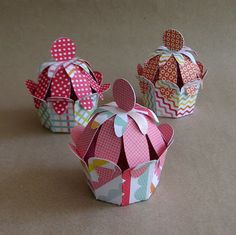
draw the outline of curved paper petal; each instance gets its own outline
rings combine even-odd
[[[150,141],[155,151],[159,157],[160,157],[163,152],[165,151],[166,147],[165,141],[164,140],[162,136],[162,133],[159,131],[158,126],[150,121],[148,121],[148,134],[147,134]]]
[[[55,76],[52,80],[50,91],[51,91],[51,96],[52,98],[55,97],[70,98],[71,90],[71,86],[70,79],[63,67],[61,67],[60,71],[59,69]],[[67,101],[55,101],[54,103],[53,101],[53,106],[56,113],[60,115],[64,113],[66,110],[68,103]]]
[[[146,162],[150,160],[149,148],[146,136],[141,133],[138,128],[134,121],[130,119],[126,130],[123,136],[124,148],[128,164],[130,168],[137,166],[138,164]]]
[[[181,52],[183,50],[191,53],[195,55],[196,56],[198,56],[198,53],[196,51],[189,47],[185,46],[183,46],[183,48],[178,52]]]
[[[156,56],[152,58],[147,61],[144,65],[143,72],[143,76],[147,79],[153,82],[157,72],[158,68],[159,59],[160,57],[158,56]]]
[[[83,61],[79,60],[78,60],[74,61],[73,63],[82,68],[82,70],[87,71],[85,72],[89,74],[90,72],[88,65]]]
[[[160,66],[164,66],[171,56],[172,54],[167,52],[165,53],[164,53],[160,56],[159,63]]]
[[[138,75],[142,76],[143,72],[143,68],[141,64],[138,64],[137,67],[137,71]]]
[[[100,113],[93,119],[91,127],[92,129],[96,129],[98,128],[105,122],[110,118],[115,115],[114,113],[107,111],[105,112]]]
[[[173,53],[173,54],[175,58],[179,65],[180,64],[184,64],[184,59],[183,55],[182,55],[179,53]]]
[[[50,62],[46,62],[42,64],[41,65],[39,68],[39,69],[40,74],[43,70],[52,65],[56,62],[52,61],[48,61]]]
[[[138,111],[140,113],[144,114],[148,116],[157,123],[159,123],[159,121],[155,113],[151,110],[141,105],[136,103],[135,106],[134,110]]]
[[[79,141],[78,146],[77,144],[78,151],[81,155],[81,158],[84,158],[86,154],[87,153],[90,146],[93,141],[94,138],[96,134],[99,129],[92,129],[91,126],[92,122],[90,122],[86,127],[80,137],[78,141]]]
[[[31,95],[34,95],[34,92],[37,86],[37,85],[34,81],[30,80],[26,80],[25,83],[27,89]]]
[[[110,88],[110,84],[104,84],[102,85],[101,85],[98,92],[101,94],[108,90]]]
[[[181,50],[180,52],[185,55],[195,64],[197,63],[194,56],[193,57],[193,53],[192,55],[191,53],[187,51]]]
[[[113,123],[113,119],[109,119],[108,121],[103,124],[98,135],[98,136],[95,149],[95,156],[106,160],[112,161],[112,162],[117,164],[117,163],[119,159],[121,148],[122,139],[117,137],[115,134],[113,127],[112,129]]]
[[[50,85],[51,80],[47,75],[47,73],[48,69],[46,69],[41,73],[40,73],[38,81],[38,85],[34,92],[34,96],[39,99],[34,99],[36,109],[37,108],[39,108],[41,103],[40,99],[43,100],[45,99],[46,95]]]
[[[78,99],[81,100],[80,103],[80,104],[83,108],[87,110],[91,110],[93,107],[93,103],[91,97],[89,97],[92,93],[88,79],[87,78],[92,75],[90,75],[84,72],[80,67],[72,65],[71,65],[67,67],[66,70],[68,74],[71,78],[72,85],[75,93]],[[87,98],[83,98],[86,96],[88,96]]]
[[[49,78],[53,78],[58,71],[60,69],[61,69],[62,66],[64,62],[54,62],[53,64],[49,66],[48,72],[48,76]]]
[[[78,125],[71,129],[71,137],[76,146],[79,146],[80,140],[80,138],[85,128],[81,125]]]
[[[165,139],[167,146],[169,146],[173,141],[174,131],[172,127],[168,124],[162,124],[158,126],[158,128],[162,134],[164,139]]]
[[[123,136],[124,132],[125,132],[128,121],[128,118],[127,113],[118,113],[115,118],[114,121],[114,128],[116,136],[119,137]]]
[[[159,80],[164,80],[169,81],[173,83],[177,84],[177,77],[178,75],[177,66],[178,68],[177,63],[174,57],[175,56],[171,56],[168,60],[165,65],[159,68]]]
[[[143,135],[147,134],[148,130],[148,124],[147,120],[145,116],[141,114],[133,112],[130,112],[129,115],[136,123],[138,126]]]
[[[101,84],[103,79],[103,74],[97,71],[95,71],[93,72],[97,82],[99,83],[97,84]]]
[[[183,65],[179,64],[179,67],[183,82],[185,84],[189,82],[195,81],[196,80],[201,78],[198,78],[200,73],[200,70],[197,64],[192,63],[190,59],[187,57],[185,57],[185,63]]]

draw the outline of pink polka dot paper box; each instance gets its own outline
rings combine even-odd
[[[99,98],[103,99],[103,93],[109,88],[110,84],[106,84],[102,85],[102,73],[93,71],[89,63],[81,58],[75,57],[76,49],[74,42],[71,39],[63,37],[65,38],[60,38],[53,42],[51,50],[51,54],[53,61],[43,63],[40,67],[40,71],[37,84],[31,80],[27,80],[25,83],[29,93],[33,96],[35,107],[38,111],[39,116],[42,124],[54,132],[68,132],[77,124],[84,126],[86,126],[93,112],[97,108],[98,100]]]
[[[97,109],[89,123],[86,127],[78,126],[72,129],[71,135],[74,143],[69,145],[74,154],[79,158],[89,186],[97,199],[103,201],[123,206],[148,199],[155,190],[160,180],[161,173],[165,160],[167,151],[173,140],[173,130],[171,126],[167,124],[162,124],[158,126],[158,119],[154,112],[136,103],[136,98],[132,87],[125,79],[117,79],[113,86],[113,94],[115,102],[110,103]]]
[[[141,91],[145,105],[154,111],[159,116],[177,118],[185,116],[193,113],[198,93],[203,83],[203,79],[206,74],[203,64],[196,59],[197,53],[190,48],[184,45],[184,38],[178,31],[171,29],[164,31],[163,40],[164,46],[159,47],[145,62],[143,67],[139,64],[137,67],[138,75],[137,77],[139,81]]]

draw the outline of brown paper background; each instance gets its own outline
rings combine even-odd
[[[179,1],[124,0],[118,1],[100,0],[90,1],[63,0],[53,1],[14,1],[0,0],[0,7],[0,114],[0,234],[157,234],[162,235],[205,234],[236,234],[236,91],[236,56],[235,52],[236,42],[236,4],[235,0],[209,1]],[[137,83],[135,76],[137,63],[142,63],[149,53],[161,44],[161,37],[163,30],[170,27],[179,29],[185,37],[186,44],[199,52],[199,58],[207,65],[209,72],[203,89],[199,97],[195,113],[191,116],[177,120],[159,119],[173,125],[175,129],[175,141],[169,152],[158,190],[149,201],[122,208],[96,201],[85,182],[79,163],[66,145],[71,141],[68,134],[53,134],[40,126],[31,98],[27,93],[23,82],[27,79],[36,80],[38,65],[50,58],[49,50],[53,40],[60,36],[68,36],[78,43],[77,55],[91,62],[94,68],[103,72],[105,82],[112,82],[117,78],[124,77],[130,81],[139,95]],[[106,96],[106,101],[110,100],[110,92]]]

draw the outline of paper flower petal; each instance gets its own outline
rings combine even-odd
[[[182,55],[179,53],[173,53],[173,54],[175,58],[178,63],[179,64],[183,65],[184,63],[184,59],[183,55]]]
[[[148,125],[148,134],[147,134],[150,141],[157,155],[160,157],[165,150],[166,149],[166,145],[164,140],[163,139],[161,131],[159,130],[157,125],[151,122],[149,122]]]
[[[48,71],[48,77],[51,78],[55,77],[55,75],[60,68],[61,70],[61,68],[63,64],[63,62],[54,62],[53,64],[49,66]]]
[[[124,132],[125,132],[128,121],[128,118],[127,113],[121,113],[117,114],[114,120],[114,128],[116,136],[119,137],[123,136]]]
[[[130,168],[134,167],[141,163],[147,162],[151,159],[150,158],[149,148],[146,136],[141,133],[136,124],[132,119],[129,119],[127,129],[123,136],[124,149],[125,151],[127,161]]]
[[[110,127],[113,123],[113,121],[114,120],[110,119],[102,125],[100,130],[98,136],[96,143],[95,152],[95,156],[106,160],[112,161],[113,163],[117,163],[120,155],[122,140],[121,138],[117,138],[114,132],[114,129]]]
[[[51,97],[57,97],[66,98],[70,98],[71,90],[71,84],[70,79],[63,67],[61,67],[60,71],[59,69],[55,76],[52,80],[50,91],[51,91]],[[64,113],[66,110],[68,103],[67,101],[55,101],[54,103],[53,101],[53,106],[56,113],[60,115]]]
[[[130,112],[129,115],[136,123],[138,126],[143,135],[147,134],[148,130],[148,123],[146,117],[144,115],[134,112]]]
[[[155,113],[151,110],[139,104],[136,104],[134,110],[135,110],[140,113],[144,114],[150,117],[154,122],[159,123],[159,121]]]
[[[37,108],[39,108],[41,103],[40,99],[41,100],[42,100],[46,97],[47,93],[48,90],[51,82],[51,80],[47,75],[47,73],[48,69],[45,69],[39,76],[38,81],[38,85],[34,92],[34,97],[38,98],[36,99],[34,99],[36,109]]]

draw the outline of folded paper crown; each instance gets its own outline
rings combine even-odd
[[[41,65],[37,84],[30,80],[26,80],[26,86],[30,93],[34,98],[35,107],[39,109],[42,101],[44,101],[48,98],[58,98],[58,101],[54,101],[53,104],[54,111],[59,115],[63,114],[66,111],[68,104],[67,100],[79,100],[80,105],[86,110],[92,110],[94,104],[92,94],[97,93],[101,99],[102,97],[102,93],[109,88],[109,84],[101,85],[102,81],[102,74],[99,72],[94,72],[88,62],[75,56],[76,50],[75,44],[70,38],[62,37],[53,42],[51,50],[51,55],[54,61],[46,62]]]
[[[166,152],[173,139],[173,128],[167,124],[163,124],[157,127],[158,120],[155,114],[150,110],[136,103],[136,99],[134,91],[130,84],[125,79],[117,79],[113,86],[113,96],[116,101],[98,108],[86,128],[79,126],[74,128],[71,133],[73,141],[75,145],[70,145],[72,150],[80,159],[88,180],[89,184],[97,199],[121,205],[127,205],[134,202],[148,199],[158,184],[162,167],[164,163]]]

